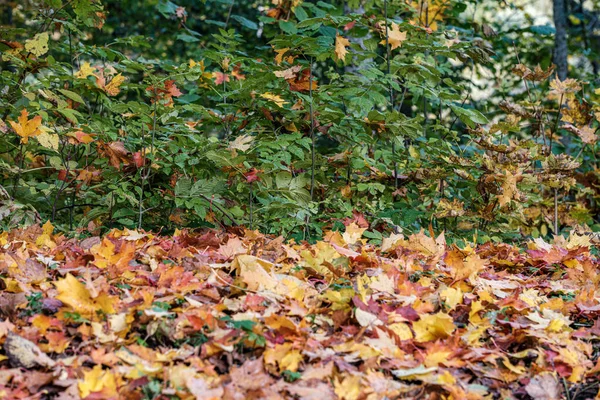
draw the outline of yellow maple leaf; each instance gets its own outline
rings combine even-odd
[[[402,43],[407,39],[407,32],[400,31],[399,26],[392,22],[391,26],[391,30],[388,30],[387,34],[388,36],[388,40],[391,50],[401,47]],[[386,44],[386,40],[384,38],[379,44]]]
[[[455,309],[457,305],[463,303],[463,293],[461,289],[457,288],[448,287],[443,290],[440,293],[441,298],[443,299],[445,303],[451,310]]]
[[[59,135],[55,134],[48,128],[44,126],[40,126],[41,133],[37,137],[38,142],[44,147],[55,150],[59,151]]]
[[[90,66],[92,65],[88,62],[84,62],[80,69],[75,75],[76,78],[84,79],[91,75],[95,76],[94,71],[95,73],[95,68]]]
[[[119,73],[118,75],[114,76],[110,82],[104,87],[105,92],[109,95],[112,96],[116,96],[119,92],[120,94],[120,87],[123,82],[124,82],[125,78]]]
[[[345,242],[350,245],[355,244],[362,236],[366,228],[361,228],[354,222],[351,223],[351,224],[346,227],[346,230],[342,236]]]
[[[52,239],[52,234],[54,230],[53,224],[49,220],[42,226],[43,232],[36,240],[36,246],[46,246],[52,249],[56,247],[56,243]]]
[[[350,45],[350,44],[349,40],[343,37],[338,34],[336,37],[335,44],[335,52],[337,59],[338,60],[340,60],[344,61],[345,57],[348,52],[349,51],[345,48]]]
[[[82,316],[87,317],[95,316],[97,311],[101,311],[107,314],[116,313],[111,300],[106,294],[101,294],[94,299],[92,297],[86,286],[77,280],[74,276],[69,273],[65,278],[57,281],[54,284],[59,293],[55,298],[72,308]]]
[[[275,61],[277,65],[279,65],[281,64],[283,60],[283,56],[284,56],[286,52],[290,50],[290,48],[283,48],[281,49],[274,49],[274,50],[277,54],[275,58]]]
[[[277,104],[277,106],[281,107],[285,104],[287,104],[287,103],[281,96],[272,94],[273,93],[267,92],[263,94],[261,94],[261,97],[271,101]]]
[[[36,34],[33,39],[27,40],[25,43],[25,50],[39,57],[47,53],[49,48],[48,49],[48,44],[49,36],[47,32]]]
[[[294,372],[298,370],[299,365],[303,358],[299,350],[293,348],[291,343],[285,343],[283,344],[279,344],[272,348],[267,349],[264,353],[264,362],[268,364],[278,365],[280,372],[287,370]]]
[[[232,268],[237,270],[241,281],[246,284],[249,290],[273,290],[278,284],[278,280],[269,272],[273,269],[273,264],[267,261],[263,260],[251,255],[247,255],[243,254],[236,257],[232,263]]]
[[[357,400],[361,393],[361,377],[356,375],[350,375],[341,380],[336,377],[334,381],[334,389],[335,393],[340,399],[347,400]]]
[[[95,365],[93,369],[86,372],[85,370],[83,380],[78,381],[78,386],[81,397],[84,398],[93,393],[102,392],[102,398],[116,398],[118,394],[116,378],[111,370],[103,370],[101,365]]]
[[[442,312],[438,312],[437,314],[430,314],[422,315],[419,321],[413,322],[413,329],[415,333],[415,339],[419,342],[425,342],[448,337],[456,329],[452,317]]]
[[[448,7],[447,1],[439,0],[420,0],[418,1],[413,1],[411,4],[418,13],[418,17],[417,21],[409,21],[413,24],[417,24],[427,29],[430,33],[437,30],[437,21],[442,21],[444,17],[444,13]]]
[[[43,132],[40,128],[42,120],[42,117],[38,115],[30,120],[28,117],[29,115],[27,110],[23,109],[18,119],[18,123],[13,121],[9,121],[9,122],[13,129],[21,138],[21,144],[27,144],[29,137],[34,137],[39,135]]]

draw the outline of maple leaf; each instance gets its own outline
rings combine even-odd
[[[392,22],[391,24],[391,28],[388,32],[388,38],[387,42],[389,43],[391,51],[401,46],[402,44],[407,38],[407,32],[402,32],[397,24]],[[385,39],[380,42],[380,44],[387,44]],[[385,30],[383,32],[385,35]]]
[[[357,400],[361,393],[361,377],[356,375],[351,375],[341,378],[336,377],[334,381],[335,394],[337,395],[339,399],[348,400]]]
[[[287,103],[281,96],[273,94],[269,92],[267,92],[260,95],[261,97],[273,102],[279,107],[283,107]]]
[[[417,24],[423,26],[429,34],[438,29],[437,28],[437,21],[443,20],[444,12],[448,7],[448,2],[441,0],[421,0],[417,1],[410,2],[418,16],[418,21],[411,21],[412,24]]]
[[[276,54],[275,61],[277,65],[280,65],[283,61],[283,56],[291,49],[289,48],[283,48],[281,49],[274,49],[274,50]],[[289,63],[293,62],[294,57],[290,56],[285,60]]]
[[[343,37],[338,34],[336,37],[335,42],[335,54],[338,60],[344,61],[346,56],[348,52],[347,48],[350,44],[349,40]]]
[[[93,369],[83,372],[83,379],[78,382],[78,386],[81,397],[85,398],[92,394],[101,395],[99,398],[116,398],[118,394],[117,389],[117,381],[113,372],[109,370],[103,370],[102,365],[95,365]]]
[[[225,82],[230,82],[230,78],[228,74],[221,72],[217,71],[212,73],[213,78],[215,79],[215,83],[216,85],[220,85],[224,83]]]
[[[275,71],[274,73],[277,77],[286,79],[287,80],[293,79],[297,77],[299,72],[303,69],[301,65],[296,65],[282,71]]]
[[[567,124],[563,126],[567,130],[576,134],[581,140],[585,144],[594,145],[598,141],[598,137],[596,134],[596,130],[588,126],[584,126],[580,128],[575,127],[571,124]]]
[[[263,172],[255,168],[253,168],[248,171],[244,173],[244,177],[246,178],[246,182],[250,183],[261,180],[260,179],[260,177],[258,175],[259,172]]]
[[[161,87],[150,86],[146,88],[146,91],[151,92],[153,96],[152,102],[159,100],[163,101],[165,106],[169,107],[173,107],[174,104],[173,97],[178,97],[182,95],[182,93],[176,85],[174,80],[166,80]]]
[[[298,370],[299,366],[303,359],[302,355],[298,349],[294,349],[292,343],[285,343],[280,345],[278,344],[271,348],[267,349],[264,353],[264,360],[266,364],[278,365],[280,373],[286,370],[294,372]]]
[[[125,81],[125,77],[124,77],[119,73],[111,79],[111,80],[104,88],[105,92],[109,95],[111,96],[115,96],[120,93],[120,88],[121,84]]]
[[[123,77],[120,73],[112,77],[110,82],[107,85],[106,78],[104,74],[104,69],[100,68],[99,72],[93,75],[96,77],[96,85],[103,90],[110,96],[115,96],[120,93],[120,88],[121,84],[125,81],[125,77]]]
[[[123,142],[112,142],[107,144],[103,143],[99,143],[99,152],[103,155],[109,157],[109,164],[118,169],[120,169],[122,162],[126,165],[130,164],[129,153],[125,147]]]
[[[503,207],[518,196],[519,192],[518,193],[517,182],[521,177],[521,173],[516,173],[514,174],[506,169],[504,181],[502,185],[502,193],[498,197],[498,203],[500,207]]]
[[[549,83],[552,90],[548,94],[548,98],[553,99],[559,99],[563,97],[567,99],[573,98],[575,93],[579,92],[583,88],[577,80],[570,78],[566,78],[563,82],[557,77]]]
[[[236,137],[234,141],[230,142],[229,146],[228,147],[229,150],[239,150],[243,152],[245,152],[249,149],[250,149],[254,140],[254,137],[250,135],[241,135],[237,137]]]
[[[346,244],[352,245],[356,243],[362,236],[366,228],[361,228],[354,222],[347,226],[345,231],[342,236]]]
[[[42,132],[41,128],[42,118],[40,115],[36,116],[30,120],[28,118],[29,115],[27,110],[23,109],[18,119],[18,123],[8,120],[13,129],[21,139],[21,144],[27,144],[30,137],[34,137],[40,135]]]
[[[81,66],[79,71],[75,73],[75,77],[80,79],[84,79],[88,77],[89,76],[95,76],[95,68],[91,66],[92,65],[88,62],[84,62]]]
[[[47,32],[43,32],[35,35],[33,39],[30,39],[25,42],[25,50],[39,57],[47,53],[49,48],[48,47],[49,34]]]
[[[547,79],[554,71],[555,66],[553,65],[549,66],[547,70],[542,70],[539,64],[535,67],[533,71],[529,68],[522,64],[518,64],[512,68],[512,72],[526,80],[531,81],[542,81]]]
[[[437,314],[430,314],[422,315],[419,321],[413,322],[413,329],[415,333],[415,339],[419,342],[426,342],[448,337],[456,329],[452,317],[442,312],[438,312]]]
[[[90,317],[95,315],[98,310],[108,314],[115,312],[111,299],[106,294],[101,294],[94,300],[86,286],[77,280],[74,276],[69,273],[65,278],[57,281],[54,284],[59,293],[56,298],[73,309],[84,317]]]
[[[75,140],[70,140],[71,145],[72,144],[88,144],[94,141],[94,134],[92,134],[86,133],[80,130],[79,131],[71,132],[67,133],[68,136],[74,139]]]

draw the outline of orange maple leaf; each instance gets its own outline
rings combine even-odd
[[[43,132],[40,130],[42,119],[39,115],[31,119],[28,119],[28,111],[24,108],[18,118],[18,123],[13,121],[9,121],[13,129],[21,138],[21,144],[27,144],[29,137],[34,137],[39,135]]]

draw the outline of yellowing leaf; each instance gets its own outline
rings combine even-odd
[[[49,48],[48,49],[48,44],[49,36],[47,32],[36,34],[33,39],[27,40],[25,43],[25,50],[39,57],[47,53]]]
[[[95,75],[95,68],[91,66],[89,62],[84,62],[80,69],[75,75],[76,78],[84,79],[91,75]]]
[[[25,109],[23,109],[18,119],[18,123],[13,121],[9,121],[13,129],[21,138],[21,144],[27,144],[29,137],[34,137],[40,135],[42,132],[40,128],[42,120],[42,117],[39,115],[30,120],[28,118],[28,111]]]
[[[398,337],[401,340],[408,340],[413,339],[413,334],[410,328],[407,324],[402,322],[397,322],[399,323],[394,323],[390,325],[388,325],[388,328],[394,332]]]
[[[44,147],[58,151],[59,149],[59,137],[57,134],[51,133],[51,131],[48,127],[40,126],[41,133],[36,137],[39,143]]]
[[[234,260],[232,264],[233,268],[237,269],[240,279],[246,284],[248,289],[256,291],[259,290],[272,290],[277,286],[278,282],[276,278],[271,274],[269,273],[274,265],[269,262],[250,255],[238,255]]]
[[[237,137],[234,141],[229,143],[228,150],[232,150],[236,149],[244,152],[248,150],[251,146],[254,139],[254,137],[250,135],[242,135]]]
[[[449,315],[439,311],[437,314],[426,314],[421,316],[420,320],[413,323],[413,329],[415,332],[415,339],[420,342],[425,342],[448,337],[456,328],[451,317]]]
[[[78,386],[81,397],[84,398],[93,393],[101,392],[102,396],[101,398],[116,398],[118,394],[117,391],[117,384],[115,376],[111,370],[103,370],[102,365],[95,365],[93,369],[86,372],[85,370],[83,380],[78,381]]]
[[[345,242],[350,245],[355,244],[362,236],[366,228],[360,228],[355,222],[352,223],[346,227],[346,230],[342,236]]]
[[[391,25],[391,29],[387,31],[388,36],[388,40],[391,50],[401,47],[402,43],[407,39],[407,32],[400,31],[399,26],[392,22]],[[385,39],[380,42],[382,44],[387,44]]]
[[[119,73],[118,75],[114,76],[110,82],[104,87],[105,92],[109,95],[112,96],[116,96],[120,91],[120,87],[123,82],[124,82],[125,78]]]
[[[69,273],[65,278],[54,283],[59,293],[56,298],[73,309],[84,317],[90,317],[96,315],[96,311],[102,311],[106,314],[116,313],[109,297],[102,294],[95,299],[92,299],[91,295],[86,286],[77,280],[74,276]]]
[[[302,362],[303,357],[299,350],[293,348],[291,343],[276,344],[275,347],[267,349],[264,353],[264,360],[266,364],[278,365],[280,372],[287,370],[294,372],[298,370],[300,362]]]
[[[439,293],[441,297],[445,303],[451,310],[455,309],[457,305],[462,303],[463,299],[463,291],[459,288],[454,288],[448,287]]]
[[[335,52],[337,59],[338,60],[340,60],[344,61],[345,57],[348,52],[346,48],[346,47],[350,45],[350,44],[349,40],[343,37],[338,34],[336,37],[335,44]]]
[[[335,393],[340,399],[347,400],[354,400],[358,399],[361,393],[361,387],[360,383],[361,377],[356,375],[348,375],[342,380],[336,377],[334,383],[334,389]]]
[[[279,65],[281,64],[283,60],[283,56],[284,56],[286,52],[290,50],[290,48],[284,48],[280,49],[274,49],[277,55],[276,54],[275,61],[277,65]]]
[[[49,219],[43,226],[43,232],[36,240],[36,246],[46,246],[52,249],[56,247],[56,243],[52,239],[52,235],[54,228]]]
[[[277,104],[277,106],[281,107],[285,104],[287,104],[287,103],[281,96],[272,94],[273,93],[267,92],[263,94],[261,94],[261,97],[271,101]]]

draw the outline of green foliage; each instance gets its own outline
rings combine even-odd
[[[552,45],[552,27],[504,25],[482,17],[503,6],[495,2],[433,1],[424,9],[419,2],[371,1],[361,3],[282,1],[275,5],[247,2],[45,0],[5,6],[7,18],[1,32],[0,135],[0,217],[3,228],[50,219],[64,229],[93,232],[116,227],[174,230],[178,227],[219,227],[240,225],[301,240],[318,238],[327,230],[351,221],[370,226],[365,236],[378,244],[384,231],[434,229],[484,240],[548,234],[554,229],[598,224],[598,178],[596,144],[589,132],[599,126],[594,83],[582,90],[570,87],[549,98],[548,77],[532,79],[525,69],[540,63],[545,71],[551,60],[541,57]]]

